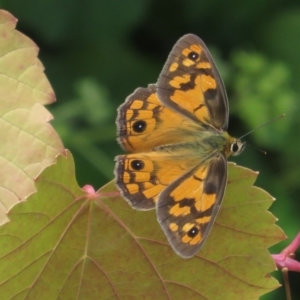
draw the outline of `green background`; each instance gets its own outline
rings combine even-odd
[[[90,0],[85,1],[75,0],[1,0],[0,7],[9,11],[19,20],[17,28],[36,42],[40,50],[40,58],[46,69],[46,73],[56,93],[57,103],[48,108],[56,118],[52,123],[60,134],[66,147],[71,150],[75,158],[77,178],[80,185],[91,184],[97,189],[113,178],[114,159],[121,151],[116,141],[115,125],[116,109],[135,88],[155,83],[170,50],[177,39],[186,33],[195,33],[204,40],[213,54],[227,88],[230,107],[229,133],[238,137],[285,112],[286,117],[255,132],[246,138],[247,143],[268,152],[267,156],[249,146],[239,158],[230,159],[240,164],[260,172],[259,178],[256,184],[269,192],[277,199],[270,210],[279,218],[278,223],[288,235],[288,240],[272,248],[272,254],[280,251],[299,233],[300,191],[299,183],[300,171],[300,124],[299,120],[300,108],[300,4],[298,0],[207,1],[115,0],[110,1]],[[291,272],[290,277],[293,299],[298,299],[300,292],[300,274]],[[263,299],[286,299],[282,288],[263,297]],[[282,282],[281,272],[275,272],[275,276]]]

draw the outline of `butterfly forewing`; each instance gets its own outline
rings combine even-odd
[[[174,46],[158,79],[157,86],[158,97],[165,106],[169,107],[178,112],[195,121],[208,126],[212,126],[219,130],[227,130],[228,124],[228,102],[224,85],[214,62],[207,48],[202,40],[193,34],[189,34],[182,37]]]
[[[163,190],[159,197],[157,204],[157,217],[173,249],[181,256],[185,258],[192,257],[200,249],[207,237],[218,213],[225,189],[227,177],[227,162],[224,156],[220,154],[208,163],[202,164],[188,172],[176,180]]]

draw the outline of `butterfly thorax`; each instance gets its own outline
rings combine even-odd
[[[244,143],[243,143],[238,139],[231,136],[226,132],[217,133],[208,131],[202,131],[197,134],[191,142],[188,138],[182,140],[183,142],[173,144],[169,144],[158,146],[153,149],[155,151],[161,152],[167,155],[177,156],[181,158],[191,156],[195,158],[198,157],[200,161],[205,161],[210,159],[221,154],[225,155],[226,158],[232,155],[236,155],[240,154],[244,147]]]

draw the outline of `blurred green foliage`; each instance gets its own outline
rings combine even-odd
[[[289,238],[286,242],[274,247],[271,252],[279,252],[299,232],[300,192],[299,178],[300,174],[300,124],[299,120],[300,108],[299,98],[300,90],[300,4],[298,0],[194,1],[131,0],[127,1],[81,0],[0,0],[0,7],[9,11],[19,20],[18,29],[35,41],[40,49],[40,58],[45,66],[47,75],[56,93],[58,102],[49,108],[55,118],[53,124],[61,136],[65,145],[75,156],[79,185],[91,184],[98,188],[113,178],[114,156],[122,152],[115,140],[115,127],[116,109],[135,88],[155,82],[172,46],[181,35],[191,32],[200,36],[207,44],[214,56],[227,88],[231,112],[229,132],[235,136],[240,136],[285,112],[286,117],[253,133],[246,138],[247,142],[269,152],[266,156],[249,147],[242,156],[234,159],[237,163],[261,172],[257,184],[278,199],[270,209],[279,219],[278,223],[285,231]],[[293,299],[298,299],[300,294],[300,274],[290,274]],[[282,288],[263,297],[263,299],[285,299],[284,292]],[[276,272],[275,276],[282,282],[281,272]]]

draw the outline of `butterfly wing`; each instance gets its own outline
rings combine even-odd
[[[200,161],[195,157],[189,156],[187,160],[184,152],[174,153],[170,154],[165,152],[152,152],[122,155],[116,157],[116,166],[115,171],[116,183],[123,196],[133,208],[140,210],[145,210],[154,209],[158,196],[169,184],[195,166]]]
[[[179,39],[171,51],[157,82],[157,92],[162,104],[172,109],[198,123],[221,130],[227,131],[228,123],[228,102],[224,85],[216,66],[207,48],[202,40],[194,34],[188,34]]]
[[[227,178],[227,159],[221,154],[208,162],[201,164],[194,168],[177,179],[165,188],[159,196],[157,203],[157,214],[158,220],[169,242],[176,253],[184,258],[192,257],[200,249],[207,237],[216,218],[225,190]]]
[[[198,126],[192,121],[177,113],[161,104],[157,96],[156,90],[156,86],[152,84],[147,87],[149,88],[138,88],[132,94],[128,96],[124,104],[119,107],[117,120],[116,122],[118,130],[118,140],[124,150],[132,152],[140,152],[149,151],[153,148],[160,145],[185,141],[193,139],[192,134],[195,130],[199,130]]]

